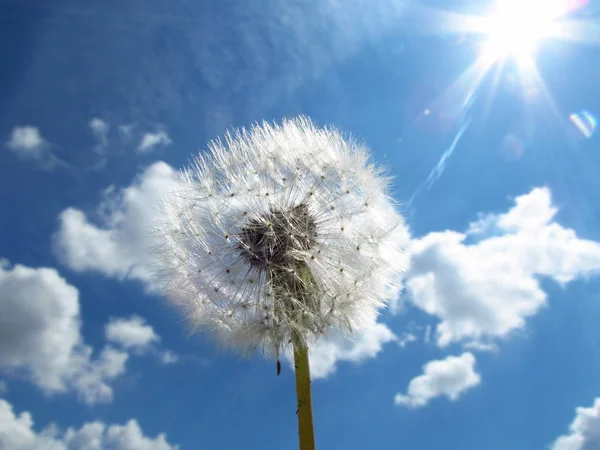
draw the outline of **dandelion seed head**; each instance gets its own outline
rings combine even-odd
[[[157,277],[169,299],[181,308],[194,329],[211,332],[226,346],[248,353],[258,349],[276,357],[295,337],[310,343],[324,336],[331,328],[354,331],[371,322],[394,293],[405,259],[402,252],[404,223],[386,192],[389,181],[370,160],[367,149],[330,128],[317,128],[308,118],[301,117],[278,124],[265,123],[226,134],[223,140],[215,140],[181,172],[181,180],[175,189],[165,195],[161,206],[164,219],[154,227],[160,244],[157,248]]]

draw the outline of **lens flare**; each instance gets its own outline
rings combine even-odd
[[[581,133],[585,138],[590,138],[594,133],[598,123],[597,118],[593,114],[586,110],[584,110],[578,113],[574,113],[570,114],[569,119]]]

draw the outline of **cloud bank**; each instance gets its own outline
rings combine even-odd
[[[115,424],[107,425],[99,421],[85,423],[79,428],[69,428],[63,432],[51,425],[37,433],[33,428],[34,423],[30,412],[15,413],[12,405],[5,400],[0,399],[0,447],[7,450],[11,449],[18,450],[99,450],[103,449],[122,450],[179,450],[178,446],[169,443],[165,434],[161,433],[153,438],[145,435],[136,419],[131,419],[122,425]]]

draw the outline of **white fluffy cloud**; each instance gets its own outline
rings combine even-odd
[[[130,352],[141,354],[151,353],[155,355],[160,363],[164,365],[176,364],[179,360],[179,356],[171,350],[159,348],[160,336],[156,333],[151,325],[147,324],[143,318],[135,315],[129,318],[111,318],[105,327],[105,336],[107,341]]]
[[[409,300],[420,309],[441,319],[436,330],[437,345],[445,346],[453,342],[466,342],[474,348],[489,347],[490,340],[504,336],[523,327],[527,318],[533,315],[546,304],[546,295],[539,285],[538,276],[548,277],[560,283],[567,283],[572,280],[597,274],[600,270],[600,243],[579,238],[573,229],[564,228],[553,220],[558,209],[552,205],[550,190],[537,187],[527,194],[517,197],[514,206],[504,214],[483,216],[464,233],[449,231],[431,233],[421,238],[412,240],[408,249],[410,264],[406,277],[406,286]]]
[[[105,329],[105,333],[107,341],[117,344],[125,348],[143,352],[149,350],[153,344],[157,343],[160,339],[152,327],[146,323],[144,319],[138,316],[133,316],[130,318],[111,318]]]
[[[123,373],[128,354],[115,349],[107,347],[94,360],[91,347],[85,345],[80,334],[79,297],[78,289],[68,284],[53,268],[33,268],[17,265],[12,268],[4,264],[0,269],[0,370],[10,374],[23,374],[46,393],[50,394],[75,390],[83,401],[90,404],[111,401],[112,389],[107,383]]]
[[[97,359],[92,360],[92,349],[86,345],[79,354],[77,354],[72,358],[70,366],[67,371],[66,376],[69,383],[78,394],[80,400],[89,405],[100,403],[107,403],[113,400],[113,388],[107,383],[125,373],[125,367],[130,355],[123,351],[108,346],[103,348]]]
[[[600,397],[595,399],[593,406],[588,408],[582,407],[576,408],[576,416],[569,428],[569,434],[561,436],[554,442],[551,448],[553,450],[594,450],[600,448]]]
[[[36,162],[42,169],[51,169],[61,163],[50,150],[50,146],[42,136],[38,128],[31,126],[18,126],[13,128],[10,138],[6,143],[11,150],[20,160]]]
[[[161,130],[155,133],[146,133],[143,135],[138,147],[138,151],[142,153],[153,151],[156,147],[161,146],[166,146],[171,145],[172,141],[166,132]]]
[[[412,379],[409,384],[406,394],[396,394],[395,400],[396,405],[404,405],[412,407],[423,407],[433,398],[444,395],[452,401],[457,400],[464,392],[480,383],[480,375],[474,369],[476,359],[471,353],[464,353],[460,356],[449,356],[445,359],[431,361],[423,366],[423,374]]]
[[[310,349],[310,363],[311,377],[314,379],[325,378],[333,374],[337,369],[338,362],[346,361],[357,363],[376,357],[379,352],[383,350],[383,345],[389,342],[396,342],[406,344],[404,341],[400,341],[394,333],[385,325],[381,323],[373,323],[356,334],[352,339],[344,336],[339,333],[334,333],[330,335],[321,342]],[[291,366],[293,366],[293,356],[290,352],[284,356]]]
[[[102,219],[98,224],[92,223],[83,211],[73,208],[65,209],[59,216],[60,226],[54,237],[54,250],[61,261],[76,271],[91,270],[122,279],[136,279],[149,283],[151,271],[147,252],[154,244],[149,229],[156,220],[156,204],[163,195],[170,190],[176,181],[176,171],[164,162],[157,162],[148,167],[133,184],[116,193],[111,190],[107,190],[106,198],[97,210]]]
[[[33,428],[33,420],[30,412],[15,413],[11,404],[0,398],[0,448],[8,450],[146,450],[177,450],[179,447],[168,442],[166,435],[162,433],[153,438],[145,435],[137,421],[133,418],[123,425],[107,425],[98,421],[86,423],[79,428],[69,428],[63,433],[54,426],[50,426],[37,433]]]

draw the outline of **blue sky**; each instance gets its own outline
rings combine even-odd
[[[247,360],[222,350],[206,335],[190,336],[181,317],[154,290],[149,274],[147,228],[155,216],[153,206],[191,156],[230,128],[305,114],[320,125],[333,124],[366,143],[394,178],[393,189],[410,233],[403,293],[383,312],[378,322],[346,343],[336,336],[312,351],[314,415],[318,448],[521,449],[587,450],[600,448],[600,201],[600,138],[594,124],[600,112],[600,5],[594,0],[569,2],[571,10],[558,19],[570,22],[563,37],[545,39],[523,56],[524,37],[502,57],[485,46],[494,37],[506,42],[511,36],[476,32],[465,17],[488,14],[495,2],[328,1],[214,2],[170,1],[57,1],[51,3],[2,1],[0,8],[0,259],[0,449],[113,449],[124,450],[296,448],[297,438],[293,369],[286,362],[278,378],[273,361],[256,356]],[[523,0],[511,16],[516,22],[529,3]]]

